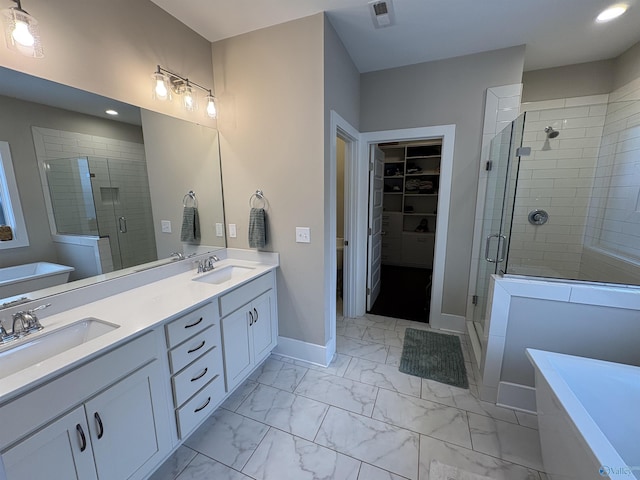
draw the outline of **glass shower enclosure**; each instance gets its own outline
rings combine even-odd
[[[48,186],[57,233],[67,235],[83,235],[105,237],[109,239],[110,252],[114,271],[156,260],[157,256],[146,163],[112,158],[90,157],[51,159],[45,164]]]

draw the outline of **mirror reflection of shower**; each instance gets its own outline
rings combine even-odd
[[[560,132],[556,130],[551,126],[550,125],[546,127],[545,126],[544,132],[546,133],[546,137],[544,143],[542,147],[542,150],[546,151],[551,150],[551,146],[549,140],[555,138],[559,136]]]

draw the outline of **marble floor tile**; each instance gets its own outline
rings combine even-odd
[[[237,413],[307,439],[313,440],[328,409],[327,405],[311,399],[293,394],[286,391],[260,384],[237,409]]]
[[[477,383],[474,376],[472,363],[466,362],[465,361],[465,366],[468,382],[471,385],[476,385]]]
[[[302,378],[309,369],[294,364],[282,362],[269,357],[269,358],[250,375],[249,379],[256,382],[291,392],[293,392]]]
[[[460,468],[476,474],[486,476],[496,480],[539,480],[538,472],[534,470],[487,455],[454,445],[426,436],[420,436],[420,460],[419,464],[420,480],[429,480],[429,472],[431,460],[436,460],[442,463]]]
[[[417,480],[418,472],[419,434],[366,417],[345,411],[331,406],[314,441],[319,444],[410,479]]]
[[[422,389],[421,398],[471,412],[495,418],[513,423],[517,423],[517,419],[513,410],[482,401],[475,397],[470,390],[455,387],[441,383],[426,379],[422,379]],[[470,385],[470,388],[475,386]]]
[[[290,363],[302,367],[338,376],[343,376],[352,357],[347,355],[336,353],[333,360],[327,368],[323,366],[310,363],[275,354],[271,354],[271,358],[286,363]]]
[[[360,358],[376,362],[385,363],[388,351],[388,347],[382,344],[346,337],[338,335],[336,341],[336,349],[338,353]]]
[[[359,475],[357,480],[405,480],[405,478],[374,466],[370,465],[366,463],[362,463]]]
[[[421,388],[421,378],[405,374],[399,371],[397,367],[370,361],[364,359],[354,358],[351,362],[344,377],[371,385],[419,397]]]
[[[199,453],[197,456],[175,480],[194,480],[213,479],[236,480],[251,480],[249,477]]]
[[[348,337],[361,339],[368,327],[352,323],[343,322],[341,326],[336,325],[336,334]]]
[[[305,480],[357,480],[360,462],[354,459],[300,438],[272,428],[242,471],[256,480],[282,480],[286,479]]]
[[[395,329],[393,330],[385,329],[374,327],[367,327],[362,338],[363,340],[373,342],[380,343],[395,347],[402,348],[404,337],[404,330]]]
[[[191,435],[187,439],[184,444],[194,450],[233,468],[241,469],[252,454],[268,430],[268,426],[225,409],[218,409]]]
[[[538,421],[537,416],[538,415],[524,412],[516,411],[515,410],[515,414],[520,425],[535,429],[538,429]]]
[[[372,314],[367,314],[363,317],[358,317],[357,319],[353,319],[353,321],[361,321],[365,324],[364,320],[360,319],[365,319],[368,321],[367,326],[374,326],[378,328],[391,329],[395,329],[397,320],[396,318]]]
[[[149,480],[175,480],[178,476],[196,456],[199,453],[185,446],[179,446],[176,450],[149,478]]]
[[[253,391],[259,384],[255,382],[247,379],[244,383],[237,387],[237,388],[221,405],[221,407],[235,412],[240,405]]]
[[[402,348],[390,346],[385,364],[390,365],[398,367],[400,364],[401,357],[402,353]]]
[[[490,455],[537,470],[544,470],[539,439],[539,435],[537,430],[479,415],[469,413],[469,425],[474,450],[483,453]]]
[[[466,412],[450,407],[418,398],[381,389],[378,395],[372,417],[391,424],[468,448],[472,447]]]
[[[357,382],[353,380],[319,372],[310,371],[305,376],[297,388],[294,393],[310,398],[360,414],[367,416],[371,416],[376,398],[378,388],[370,385]]]

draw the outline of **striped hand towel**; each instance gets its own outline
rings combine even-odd
[[[250,248],[263,248],[266,244],[266,211],[262,208],[251,208],[250,213],[248,236],[249,244]]]

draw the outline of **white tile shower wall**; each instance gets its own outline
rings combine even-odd
[[[589,254],[584,256],[581,273],[585,279],[598,280],[606,273],[608,279],[629,283],[639,283],[637,268],[640,258],[640,78],[611,93],[605,120],[602,142],[597,164],[593,196],[590,207],[585,242],[589,249]]]
[[[491,142],[495,136],[514,120],[519,114],[519,107],[521,98],[522,84],[513,84],[487,88],[484,117],[482,145],[479,172],[479,177],[474,228],[474,240],[472,248],[472,266],[470,274],[469,289],[467,304],[467,319],[473,316],[474,309],[479,307],[473,305],[473,296],[482,294],[476,291],[478,283],[478,275],[487,272],[478,272],[477,266],[483,270],[487,267],[481,263],[485,260],[480,256],[481,245],[485,238],[482,234],[485,201],[487,185],[487,173],[484,166],[489,159]]]
[[[522,104],[522,111],[527,111],[523,144],[532,148],[531,156],[521,158],[508,261],[509,273],[575,278],[579,277],[584,235],[601,137],[604,127],[608,95],[596,95]],[[536,209],[548,211],[549,219],[545,225],[531,225],[528,220],[528,213]],[[558,137],[549,140],[544,130],[549,125],[560,133]]]

